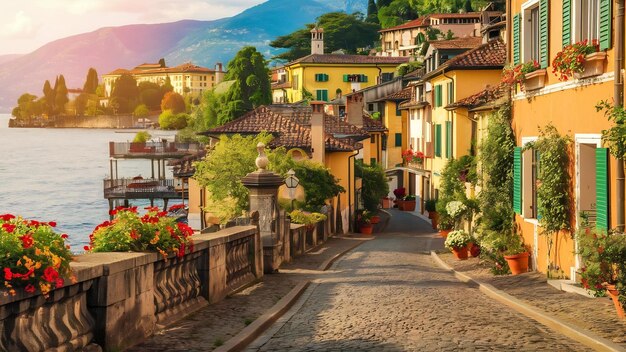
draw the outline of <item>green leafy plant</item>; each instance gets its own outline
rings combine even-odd
[[[599,51],[599,44],[597,40],[593,40],[590,44],[587,39],[582,41],[565,46],[561,52],[558,52],[552,62],[553,73],[562,81],[566,81],[576,73],[584,72],[585,56]]]
[[[361,190],[364,208],[372,212],[377,211],[381,199],[389,193],[389,188],[385,173],[381,166],[377,164],[373,165],[367,165],[362,162],[362,160],[357,160],[355,163],[355,175],[362,177],[362,192]]]
[[[451,232],[448,234],[444,244],[446,248],[452,249],[455,248],[460,248],[466,246],[471,240],[470,235],[466,232],[462,230],[457,230]]]
[[[626,304],[626,235],[617,231],[602,231],[585,227],[577,231],[576,238],[579,245],[577,253],[582,257],[583,265],[579,271],[582,286],[592,292],[596,296],[604,296],[606,291],[605,284],[614,284],[621,295],[619,298],[623,306]]]
[[[145,215],[139,215],[136,207],[118,207],[110,212],[114,219],[110,221],[106,221],[96,227],[90,237],[90,245],[85,247],[86,251],[96,252],[157,251],[167,260],[168,252],[173,252],[181,258],[186,252],[193,252],[193,243],[192,239],[193,231],[188,225],[176,222],[174,218],[168,216],[168,211],[160,211],[158,207],[148,207]]]
[[[372,219],[373,213],[367,210],[365,210],[357,212],[357,220],[359,223],[366,224],[370,224]]]
[[[137,132],[133,140],[133,143],[144,143],[148,141],[151,137],[150,133],[149,133],[146,131],[141,131]]]
[[[52,289],[63,287],[66,279],[76,282],[69,265],[72,260],[71,248],[65,242],[68,236],[54,231],[55,222],[41,222],[33,220],[28,220],[9,214],[2,214],[0,218],[0,263],[3,269],[3,281],[9,295],[17,295],[17,289],[29,294],[39,291],[47,298]]]
[[[425,201],[425,210],[429,212],[437,211],[436,210],[437,203],[436,199],[429,199]]]
[[[521,63],[517,65],[507,65],[503,70],[501,82],[507,86],[514,87],[518,84],[520,84],[520,88],[523,90],[526,74],[539,70],[541,68],[537,61],[533,60],[525,63]]]
[[[323,214],[315,212],[311,213],[300,210],[293,210],[289,215],[292,223],[299,224],[303,224],[309,226],[311,226],[321,221],[325,221],[327,217]]]
[[[626,158],[626,112],[623,106],[612,104],[605,100],[602,100],[596,106],[596,111],[604,111],[604,115],[608,118],[608,120],[613,122],[614,126],[608,129],[602,130],[602,138],[603,142],[608,148],[610,152],[615,158],[620,159]]]

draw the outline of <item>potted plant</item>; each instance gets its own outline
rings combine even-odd
[[[537,61],[528,61],[530,62],[523,63],[513,66],[506,66],[503,71],[502,82],[503,84],[514,87],[515,85],[520,84],[520,88],[522,91],[526,90],[528,91],[543,88],[545,85],[546,70],[541,68]]]
[[[466,260],[468,257],[468,250],[467,246],[471,239],[468,233],[462,230],[457,230],[449,233],[445,241],[445,247],[451,250],[455,256],[459,260]]]
[[[372,234],[373,230],[373,226],[371,220],[371,214],[368,210],[363,210],[357,217],[357,219],[359,223],[360,232],[363,234]]]
[[[146,131],[140,131],[138,132],[137,132],[133,140],[130,145],[130,152],[145,152],[146,150],[146,143],[151,137],[151,135]]]
[[[425,209],[428,213],[428,218],[431,219],[433,229],[437,229],[438,214],[436,210],[437,199],[429,199],[425,201]]]
[[[585,40],[565,46],[561,52],[557,53],[552,62],[553,73],[562,81],[567,81],[570,77],[581,78],[585,78],[599,75],[604,72],[604,62],[606,58],[606,52],[600,52],[597,40],[593,40],[590,44],[587,40]]]
[[[392,203],[393,199],[390,197],[386,196],[381,199],[381,207],[384,209],[388,209],[392,207]]]
[[[613,301],[617,313],[620,318],[624,318],[624,306],[626,303],[626,235],[617,231],[600,231],[587,228],[578,231],[576,236],[579,244],[578,254],[580,254],[583,262],[583,265],[579,272],[582,286],[597,296],[609,295]]]
[[[406,195],[406,191],[404,187],[398,187],[400,188],[396,188],[393,192],[396,198],[395,202],[398,208],[400,208],[400,204],[402,203],[403,199]]]
[[[447,203],[446,206],[446,213],[453,219],[455,228],[459,229],[461,226],[461,219],[463,215],[467,210],[467,206],[463,202],[455,200]]]
[[[507,236],[505,240],[506,242],[504,248],[504,257],[511,271],[512,275],[518,275],[524,273],[528,271],[529,254],[525,247],[521,238],[518,234],[512,233]]]
[[[409,195],[405,196],[401,204],[401,206],[400,210],[407,211],[414,211],[416,207],[416,199],[415,195]]]
[[[439,213],[438,222],[438,228],[440,236],[446,239],[448,235],[452,230],[454,226],[454,219],[446,213],[445,212],[443,213]]]
[[[9,214],[2,214],[0,218],[0,249],[2,253],[0,263],[3,269],[3,282],[6,289],[5,293],[14,296],[18,294],[34,294],[38,291],[48,299],[50,291],[63,287],[67,279],[74,283],[76,279],[72,273],[69,265],[72,260],[72,255],[65,240],[69,237],[65,234],[60,234],[54,231],[55,222],[41,222],[33,220],[28,220]]]
[[[420,167],[423,162],[425,157],[423,153],[424,152],[418,151],[414,152],[412,149],[408,149],[403,152],[402,153],[402,157],[405,165],[413,164],[417,164]]]

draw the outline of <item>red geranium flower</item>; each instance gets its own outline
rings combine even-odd
[[[57,225],[58,224],[54,221],[50,221],[52,222],[48,222],[48,225],[51,227],[56,227]]]
[[[4,274],[5,280],[10,281],[11,281],[13,277],[13,273],[12,273],[10,268],[4,268]]]
[[[63,234],[60,236],[64,239],[67,239],[69,236],[67,234]]]
[[[44,280],[49,281],[47,282],[53,283],[55,282],[59,275],[57,271],[53,268],[51,267],[47,267],[44,271],[43,276]]]
[[[28,234],[26,235],[20,236],[22,243],[24,249],[28,249],[28,248],[32,247],[32,246],[34,242],[32,235]]]
[[[56,278],[55,282],[55,286],[56,288],[60,288],[63,287],[64,283],[64,280],[61,278]]]
[[[6,224],[2,224],[2,228],[9,233],[13,233],[16,227],[16,225],[10,224],[4,223]]]
[[[15,216],[11,214],[2,214],[4,215],[0,215],[0,219],[4,221],[10,221],[10,220],[15,218]]]
[[[34,293],[36,289],[34,285],[30,284],[28,284],[24,289],[25,292],[30,293]]]

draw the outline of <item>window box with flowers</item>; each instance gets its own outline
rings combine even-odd
[[[604,71],[604,64],[607,56],[606,52],[600,52],[598,43],[595,39],[590,43],[586,40],[585,40],[565,46],[562,51],[557,54],[552,63],[553,73],[562,81],[566,81],[572,77],[579,79],[601,75]]]
[[[530,91],[539,89],[545,87],[546,70],[541,68],[537,61],[529,61],[531,62],[522,63],[512,67],[506,67],[503,72],[502,83],[513,87],[519,83],[521,91]]]
[[[421,167],[423,166],[423,162],[425,157],[423,152],[419,151],[414,151],[411,149],[407,149],[402,153],[402,157],[406,165],[412,165],[417,167]]]

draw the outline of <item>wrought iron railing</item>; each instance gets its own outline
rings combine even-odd
[[[104,187],[104,194],[105,198],[113,197],[117,196],[122,197],[129,195],[143,193],[165,194],[176,193],[175,184],[175,179],[152,179],[122,178],[120,179],[106,179],[103,181]]]
[[[166,141],[161,142],[148,142],[144,143],[128,142],[109,142],[110,156],[112,157],[128,155],[169,155],[173,154],[177,155],[194,154],[203,150],[204,146],[197,143],[178,143]]]

